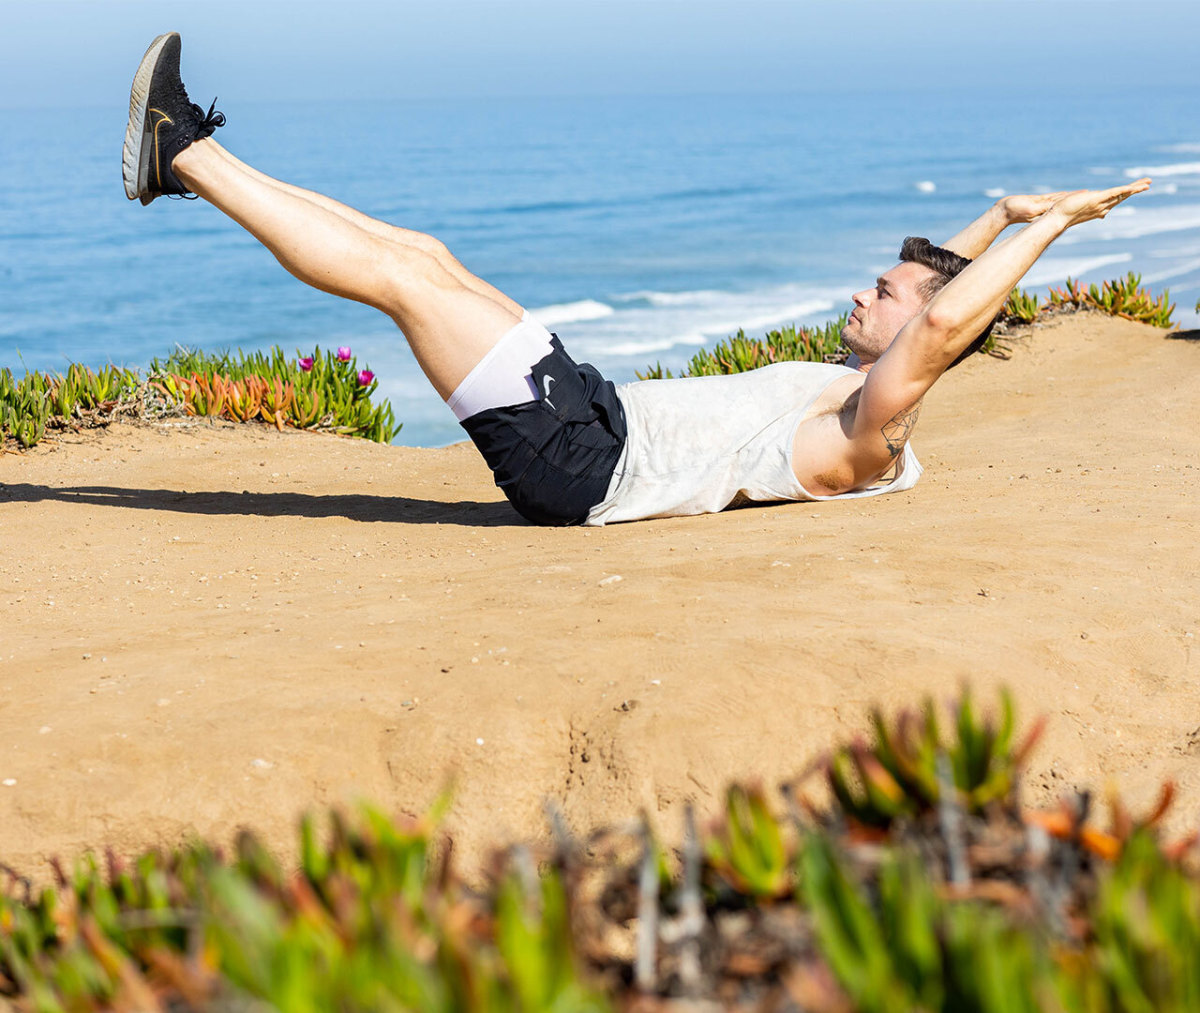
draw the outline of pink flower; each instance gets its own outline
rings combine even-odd
[[[310,372],[314,365],[314,359],[311,355],[307,357],[304,357],[299,360],[299,367],[305,372]]]
[[[337,350],[336,356],[338,360],[345,362],[350,360],[352,354],[350,346],[340,346]]]
[[[375,374],[369,370],[361,370],[358,375],[358,379],[360,386],[367,386],[375,379]]]

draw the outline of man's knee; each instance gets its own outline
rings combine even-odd
[[[408,303],[415,299],[421,299],[424,292],[429,294],[462,287],[434,251],[414,245],[399,247],[389,243],[389,248],[382,252],[378,263],[380,284],[389,304],[394,305]]]
[[[399,238],[402,245],[443,263],[453,258],[445,244],[434,236],[416,231],[399,229]]]

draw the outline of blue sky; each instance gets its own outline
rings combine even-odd
[[[0,0],[0,106],[105,105],[126,90],[134,67],[152,36],[173,29],[184,35],[184,81],[198,93],[245,99],[349,100],[488,95],[635,94],[917,88],[1105,89],[1197,85],[1195,46],[1200,34],[1200,4],[1154,0],[1135,5],[1117,0],[893,0],[813,3],[789,0],[321,0]]]

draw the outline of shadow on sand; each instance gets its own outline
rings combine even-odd
[[[446,502],[399,496],[345,495],[313,495],[293,492],[273,493],[193,492],[157,489],[135,489],[104,486],[55,487],[17,483],[0,485],[0,504],[10,502],[56,502],[209,515],[247,515],[319,518],[342,517],[355,521],[419,524],[453,524],[472,527],[527,526],[528,522],[522,519],[507,502]]]

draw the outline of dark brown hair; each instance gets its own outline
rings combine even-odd
[[[922,265],[933,271],[934,275],[922,283],[918,290],[928,304],[947,283],[969,265],[972,261],[949,250],[932,245],[927,238],[909,236],[904,239],[900,253],[900,261]],[[947,368],[952,368],[969,356],[980,350],[990,335],[993,327],[1000,316],[996,317]]]

